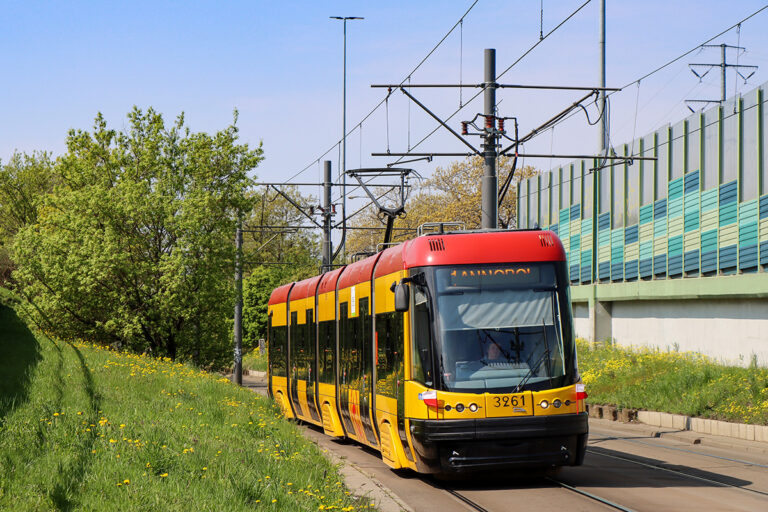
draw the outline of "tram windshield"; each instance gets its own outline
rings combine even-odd
[[[572,366],[572,340],[564,345],[562,309],[567,309],[567,338],[571,338],[569,301],[558,292],[555,264],[550,263],[537,264],[441,267],[433,269],[433,301],[437,351],[435,355],[436,373],[442,377],[443,387],[450,391],[477,392],[508,392],[562,385],[564,378]]]

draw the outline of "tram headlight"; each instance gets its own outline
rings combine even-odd
[[[457,404],[456,404],[455,408],[457,412],[461,413],[464,409],[465,408],[463,404],[459,403]]]
[[[549,402],[545,400],[542,400],[539,405],[543,409],[547,409],[549,406]]]
[[[478,408],[478,405],[475,403],[473,403],[469,405],[469,410],[472,412],[477,412]]]
[[[559,399],[555,399],[552,404],[555,408],[559,408],[562,404],[561,400]]]

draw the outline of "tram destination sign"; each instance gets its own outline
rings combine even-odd
[[[540,283],[541,278],[540,273],[540,267],[528,265],[518,266],[492,266],[484,265],[456,268],[451,270],[448,277],[447,287],[464,287],[469,286],[474,287],[481,286],[494,286],[536,284]]]

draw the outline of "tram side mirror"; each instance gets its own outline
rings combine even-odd
[[[397,284],[393,283],[395,299],[395,312],[404,312],[408,311],[409,307],[409,286],[401,281],[401,282]]]

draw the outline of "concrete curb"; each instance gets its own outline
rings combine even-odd
[[[688,431],[749,441],[768,443],[768,426],[735,423],[660,412],[629,409],[618,409],[614,406],[591,404],[587,404],[587,409],[590,417],[595,418],[626,422],[637,422],[656,427],[667,428],[683,431]]]
[[[340,466],[340,472],[347,487],[354,496],[366,499],[374,503],[377,509],[382,512],[414,512],[414,510],[400,499],[393,491],[384,486],[376,480],[374,476],[364,470],[355,464],[342,457],[338,456],[330,450],[324,450],[325,454],[330,457],[332,461]]]

